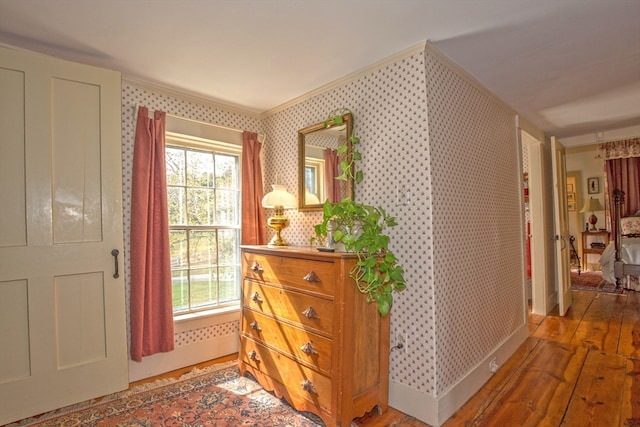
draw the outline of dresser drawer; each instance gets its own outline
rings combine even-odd
[[[333,335],[333,301],[276,287],[244,279],[243,284],[243,306],[257,312],[283,319],[313,330],[318,333],[329,337]]]
[[[269,283],[274,283],[329,295],[333,295],[335,278],[334,263],[322,261],[280,256],[272,256],[247,252],[243,252],[243,277]]]
[[[256,341],[261,341],[283,352],[287,353],[321,371],[329,375],[331,371],[331,340],[305,330],[283,323],[278,322],[274,319],[244,308],[242,320],[242,332]]]
[[[258,370],[272,379],[284,385],[289,392],[294,393],[312,404],[330,412],[331,404],[331,378],[297,363],[292,359],[275,351],[270,350],[262,345],[244,337],[241,341],[240,356],[242,362]]]

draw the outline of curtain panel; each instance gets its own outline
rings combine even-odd
[[[324,153],[325,167],[325,178],[326,198],[328,198],[331,203],[337,203],[341,201],[340,182],[334,178],[340,175],[339,164],[339,157],[336,149],[327,148]]]
[[[243,131],[242,160],[242,229],[241,244],[246,245],[263,245],[267,243],[266,232],[266,218],[264,210],[261,205],[264,194],[260,156],[262,145],[258,140],[258,133]]]
[[[158,111],[154,111],[154,119],[149,118],[147,107],[139,107],[136,127],[132,179],[132,187],[130,265],[131,274],[130,293],[130,315],[131,337],[130,351],[132,360],[141,361],[143,356],[174,350],[174,330],[172,300],[167,196],[165,162],[165,125],[166,113]]]
[[[621,217],[633,215],[636,211],[640,210],[640,157],[631,157],[629,158],[620,158],[605,160],[605,166],[607,183],[606,184],[608,209],[611,214],[611,224],[614,234],[618,226],[614,213],[614,190],[619,189],[625,192],[624,202],[621,207]]]

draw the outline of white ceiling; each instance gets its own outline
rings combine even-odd
[[[126,77],[176,89],[255,112],[267,111],[428,39],[433,44],[545,133],[570,140],[595,140],[595,133],[617,129],[619,134],[640,129],[640,0],[106,0],[0,0],[0,44],[32,50],[66,59],[118,70]]]

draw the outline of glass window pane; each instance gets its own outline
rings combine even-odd
[[[190,243],[189,247],[190,251],[190,255],[189,259],[191,268],[207,267],[217,265],[217,259],[216,231],[192,231],[189,233],[190,239]]]
[[[219,270],[219,277],[220,303],[222,303],[236,300],[240,298],[239,292],[240,292],[238,284],[239,282],[239,267],[221,267]]]
[[[219,230],[218,235],[218,264],[221,266],[232,266],[239,265],[238,243],[238,236],[239,234],[237,230]]]
[[[189,290],[188,275],[186,271],[182,270],[172,271],[172,297],[173,311],[176,312],[189,310]]]
[[[186,210],[185,189],[181,187],[168,187],[167,189],[169,224],[172,225],[186,225]]]
[[[217,303],[218,298],[216,270],[211,268],[205,269],[196,269],[191,271],[190,279],[191,287],[191,308],[199,308]]]
[[[239,169],[238,164],[238,156],[215,154],[216,181],[215,184],[217,188],[233,189],[237,190],[239,187],[238,173]]]
[[[217,225],[239,225],[239,215],[238,208],[240,204],[239,201],[239,192],[227,190],[216,190],[216,198],[217,196],[216,204],[217,208],[215,212],[215,220]]]
[[[316,168],[314,167],[309,166],[305,166],[305,187],[311,192],[314,194],[316,193],[317,185],[316,172]]]
[[[239,245],[240,241],[240,156],[229,152],[217,153],[213,142],[210,150],[200,148],[194,149],[178,144],[178,146],[167,146],[166,151],[166,160],[169,221],[173,228],[170,232],[170,253],[171,257],[173,310],[176,315],[218,307],[222,303],[231,303],[240,301],[240,286],[241,274]],[[220,226],[233,229],[219,229]]]
[[[188,225],[215,225],[215,190],[211,189],[199,189],[187,188],[187,195],[188,219]]]
[[[185,153],[184,149],[171,147],[167,147],[165,151],[166,173],[167,185],[185,185]]]
[[[171,269],[184,269],[188,268],[188,248],[187,235],[186,231],[180,230],[172,230],[169,237],[170,243]]]
[[[214,170],[213,163],[213,156],[211,153],[189,150],[187,153],[187,185],[194,187],[213,187],[213,174]]]

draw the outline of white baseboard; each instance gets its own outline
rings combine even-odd
[[[231,334],[176,347],[174,351],[152,355],[144,358],[142,362],[136,362],[129,359],[129,381],[132,382],[157,375],[174,370],[238,352],[239,344],[239,339],[238,334]]]
[[[472,370],[447,391],[436,397],[423,393],[399,383],[390,382],[389,397],[389,405],[434,427],[439,427],[448,419],[484,385],[493,374],[489,369],[490,363],[494,358],[499,367],[508,360],[529,335],[528,326],[525,322],[516,331],[493,351],[489,354]]]

